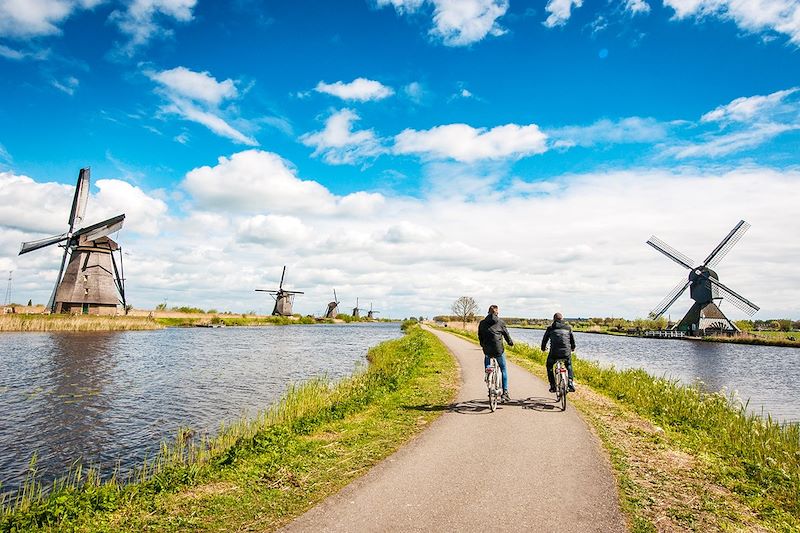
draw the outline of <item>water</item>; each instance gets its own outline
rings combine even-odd
[[[582,333],[575,333],[576,353],[581,357],[619,368],[642,368],[652,375],[669,377],[687,384],[694,384],[699,380],[708,391],[725,390],[727,394],[735,392],[741,401],[750,400],[748,407],[752,412],[762,415],[770,414],[773,419],[789,422],[800,420],[800,349],[792,348],[680,340],[654,339]],[[539,347],[544,331],[514,328],[510,330],[513,339]]]
[[[16,489],[22,480],[33,452],[38,455],[37,465],[45,483],[64,475],[76,459],[87,465],[97,465],[108,475],[119,460],[123,471],[157,452],[161,441],[174,439],[179,428],[188,426],[199,433],[214,433],[223,422],[232,422],[266,408],[281,396],[289,381],[298,382],[317,376],[342,377],[351,374],[359,363],[364,364],[368,347],[401,335],[398,324],[374,324],[170,329],[138,332],[72,333],[0,333],[0,493]]]

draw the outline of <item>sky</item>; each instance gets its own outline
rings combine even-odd
[[[186,305],[239,312],[270,312],[273,302],[255,288],[276,288],[284,265],[288,266],[285,287],[306,292],[295,300],[296,313],[322,314],[335,288],[343,309],[370,305],[387,317],[446,315],[458,296],[472,296],[482,310],[495,303],[505,316],[646,316],[687,272],[645,244],[653,233],[699,263],[742,218],[753,226],[716,269],[721,281],[762,308],[753,318],[800,318],[800,215],[800,0],[355,0],[338,2],[233,0],[0,0],[0,285],[13,270],[13,299],[46,303],[57,275],[61,252],[56,246],[19,256],[19,243],[65,232],[78,169],[91,167],[92,185],[86,224],[125,212],[125,226],[114,237],[123,247],[128,302],[139,308]],[[687,293],[668,313],[678,319],[692,303]],[[722,309],[734,320],[748,317],[723,300]]]

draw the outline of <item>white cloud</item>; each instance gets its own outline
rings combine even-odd
[[[542,153],[547,150],[546,143],[547,136],[534,124],[523,126],[512,124],[497,126],[490,129],[473,127],[466,124],[451,124],[420,131],[407,128],[395,137],[394,152],[400,154],[418,154],[423,157],[436,159],[440,158],[451,159],[461,162],[473,162],[486,159],[494,159],[517,158]]]
[[[650,6],[646,0],[625,0],[625,9],[629,12],[634,15],[639,14],[646,14],[650,12]]]
[[[343,109],[332,114],[326,121],[324,129],[318,132],[304,134],[300,139],[305,145],[315,147],[314,156],[322,156],[325,161],[331,164],[355,164],[367,158],[374,157],[385,151],[373,130],[365,130],[353,131],[353,122],[361,119],[355,111],[348,109]]]
[[[159,83],[173,94],[212,105],[217,106],[225,99],[238,98],[238,91],[234,81],[230,79],[219,82],[208,71],[198,72],[192,71],[184,67],[180,66],[175,68],[159,72],[147,72],[148,77]]]
[[[551,28],[565,24],[567,20],[571,17],[571,12],[573,7],[578,8],[582,7],[583,0],[548,0],[545,10],[549,13],[549,17],[545,20],[544,25]]]
[[[237,234],[240,242],[245,242],[261,244],[274,244],[283,245],[295,243],[300,245],[311,236],[311,230],[298,217],[278,215],[257,215],[247,219],[240,223]]]
[[[390,87],[384,85],[377,81],[363,78],[358,78],[349,83],[345,83],[340,81],[330,84],[320,81],[314,89],[318,92],[332,95],[345,100],[351,100],[363,102],[380,100],[388,97],[394,94],[394,90]]]
[[[239,93],[233,80],[227,79],[221,82],[207,72],[196,72],[184,67],[177,67],[172,69],[158,72],[145,70],[145,75],[160,85],[157,91],[167,102],[160,108],[164,114],[172,114],[202,125],[218,135],[249,146],[257,146],[258,142],[251,136],[247,135],[232,125],[219,105],[226,100],[239,98]]]
[[[14,38],[26,38],[60,33],[59,24],[71,16],[74,12],[84,9],[91,9],[102,2],[102,0],[3,0],[0,4],[0,36]]]
[[[433,27],[429,30],[429,34],[447,46],[466,46],[483,40],[487,35],[496,36],[502,35],[507,32],[497,21],[506,14],[509,6],[508,0],[376,0],[377,7],[393,6],[399,14],[408,14],[418,12],[425,4],[433,6]]]
[[[800,130],[800,124],[792,125],[768,123],[754,125],[744,130],[721,134],[707,135],[705,139],[697,142],[679,142],[663,149],[663,154],[681,159],[689,158],[720,157],[744,150],[755,148],[778,136],[787,132]]]
[[[795,87],[787,90],[777,91],[765,96],[760,95],[736,98],[728,104],[718,107],[700,117],[702,122],[728,121],[743,122],[757,121],[767,119],[769,115],[780,109],[787,109],[781,105],[788,97],[798,92],[800,88]]]
[[[131,0],[124,11],[114,11],[109,18],[116,23],[121,32],[128,36],[129,40],[122,50],[125,54],[132,55],[138,47],[147,44],[153,37],[169,35],[170,31],[159,24],[158,20],[166,18],[185,23],[193,20],[193,10],[198,0]]]
[[[290,164],[274,154],[249,150],[189,172],[183,185],[193,194],[181,204],[182,216],[172,216],[156,236],[122,235],[128,292],[135,305],[151,307],[169,297],[170,304],[185,303],[222,309],[271,311],[271,302],[252,290],[268,281],[277,281],[285,263],[292,288],[307,291],[294,302],[298,313],[321,313],[335,287],[344,307],[371,300],[388,316],[445,314],[457,296],[473,295],[481,306],[499,302],[507,316],[549,316],[557,308],[571,315],[643,317],[685,273],[644,244],[653,232],[692,257],[704,257],[741,217],[753,227],[717,269],[723,282],[763,307],[756,317],[797,316],[800,276],[795,266],[800,259],[800,244],[785,237],[800,232],[800,219],[794,215],[800,172],[746,167],[727,172],[688,170],[682,172],[645,168],[564,176],[544,181],[519,181],[509,189],[498,188],[498,181],[486,184],[498,194],[466,197],[430,193],[417,198],[375,196],[367,190],[345,197],[334,195],[318,182],[298,179]],[[72,188],[4,175],[0,184],[0,203],[0,244],[13,243],[24,235],[5,224],[19,221],[29,210],[40,222],[52,216],[58,232],[64,227]],[[15,246],[0,246],[0,262],[16,261],[15,278],[37,302],[47,299],[59,258],[45,253],[15,257]],[[345,198],[376,205],[379,211],[344,214]],[[673,317],[689,308],[688,296],[674,305]],[[50,188],[62,194],[65,201],[46,204]],[[685,213],[703,213],[703,225]],[[3,210],[16,203],[24,204],[15,212]],[[725,308],[734,319],[742,317],[736,310]]]
[[[406,95],[411,100],[416,103],[420,103],[422,100],[425,92],[421,84],[415,81],[408,84],[404,86],[403,90]]]
[[[680,19],[692,17],[699,19],[710,16],[716,16],[725,20],[731,20],[741,28],[750,32],[771,31],[786,35],[795,45],[800,45],[800,3],[796,0],[664,0],[664,5],[674,9],[676,18]]]
[[[73,95],[79,86],[80,82],[77,78],[70,76],[60,81],[55,79],[51,80],[51,84],[57,89],[71,96]]]
[[[547,130],[546,133],[556,148],[577,146],[590,147],[600,144],[651,143],[664,140],[669,132],[668,125],[651,118],[628,117],[616,121],[602,119],[588,126],[567,126]]]

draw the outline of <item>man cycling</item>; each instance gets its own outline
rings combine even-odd
[[[555,379],[553,367],[558,359],[564,359],[569,378],[569,392],[574,392],[573,373],[571,354],[575,349],[575,342],[571,326],[564,321],[562,313],[555,313],[553,323],[546,329],[541,345],[541,350],[545,351],[549,340],[550,342],[550,350],[546,362],[547,375],[550,387],[549,392],[553,393],[556,392],[555,385]]]
[[[499,317],[499,309],[497,305],[490,305],[487,316],[479,323],[478,332],[478,338],[484,353],[484,368],[489,369],[491,365],[491,358],[495,358],[502,372],[502,384],[503,392],[501,397],[503,401],[510,401],[508,390],[508,378],[506,361],[504,355],[504,349],[503,338],[507,342],[509,346],[513,346],[514,344],[508,332],[506,325]]]

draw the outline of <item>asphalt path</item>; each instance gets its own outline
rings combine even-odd
[[[627,531],[619,506],[616,483],[608,460],[599,442],[571,405],[563,413],[544,382],[513,364],[509,365],[511,403],[501,404],[493,414],[489,409],[486,386],[483,380],[483,354],[476,345],[451,334],[433,331],[453,353],[460,365],[462,382],[456,403],[448,406],[419,406],[420,409],[438,408],[447,411],[418,437],[357,480],[290,523],[284,531],[368,532],[373,531],[445,531],[610,532]]]

